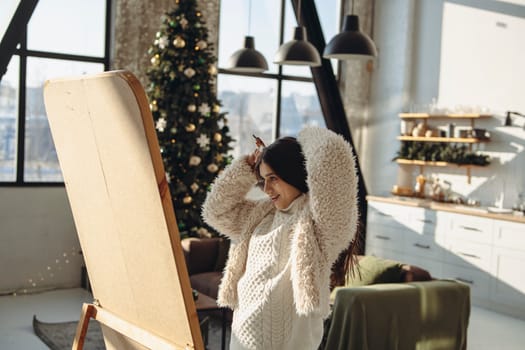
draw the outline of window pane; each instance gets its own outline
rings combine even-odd
[[[306,82],[283,81],[282,88],[281,111],[281,117],[280,136],[296,136],[303,126],[312,125],[325,127],[325,123],[314,84]]]
[[[36,58],[29,57],[27,63],[26,115],[25,136],[25,148],[24,181],[33,182],[58,182],[62,181],[62,177],[50,131],[43,100],[43,85],[46,80],[53,78],[68,76],[76,76],[86,74],[93,74],[104,71],[103,64],[61,60]]]
[[[259,137],[267,144],[273,141],[272,133],[276,101],[276,87],[277,81],[272,79],[239,77],[224,74],[220,74],[218,81],[218,88],[219,98],[223,105],[222,110],[228,113],[227,117],[232,137],[236,140],[234,145],[233,156],[236,157],[247,153],[254,149],[254,141],[252,133]]]
[[[28,24],[28,49],[33,50],[64,53],[100,57],[104,57],[105,27],[105,0],[47,0],[39,2]]]
[[[280,7],[281,0],[251,1],[251,16],[249,16],[249,0],[221,0],[221,9],[219,47],[219,67],[223,68],[227,65],[229,57],[236,51],[243,48],[245,35],[252,35],[255,39],[255,47],[267,60],[269,68],[268,72],[277,73],[278,66],[272,63],[279,45]]]
[[[321,25],[325,41],[328,42],[339,30],[339,22],[340,4],[339,0],[317,0],[315,4]],[[284,42],[292,40],[295,26],[299,26],[290,1],[286,1],[285,16],[284,38]],[[306,66],[283,65],[283,74],[305,77],[310,77],[311,73],[310,68]],[[335,75],[337,72],[337,60],[333,59],[331,61]],[[319,53],[322,57],[322,52]]]
[[[7,68],[6,74],[1,78],[0,85],[0,182],[12,182],[16,181],[17,136],[18,132],[17,128],[18,120],[19,72],[19,60],[18,56],[13,56]]]

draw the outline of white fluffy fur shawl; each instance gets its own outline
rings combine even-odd
[[[292,280],[293,294],[297,313],[301,315],[318,312],[325,316],[329,314],[329,280],[331,268],[341,251],[347,247],[356,232],[358,218],[356,169],[350,146],[342,137],[326,129],[315,127],[308,127],[299,132],[298,139],[306,159],[307,181],[309,189],[307,206],[302,209],[296,222],[292,227]],[[246,194],[257,181],[244,157],[233,162],[216,180],[203,206],[203,217],[206,222],[223,234],[231,238],[232,244],[219,292],[218,301],[219,305],[235,309],[237,305],[237,283],[244,273],[250,235],[266,214],[276,210],[270,199],[255,201],[246,199]]]

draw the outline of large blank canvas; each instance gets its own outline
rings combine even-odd
[[[198,321],[173,210],[148,101],[138,80],[130,72],[116,71],[93,76],[47,81],[44,91],[45,104],[71,207],[95,298],[101,306],[121,318],[184,348],[203,348]],[[104,333],[107,348],[130,348],[139,346],[127,344],[105,328]]]

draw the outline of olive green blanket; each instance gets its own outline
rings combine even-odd
[[[416,349],[420,350],[433,349],[466,349],[467,331],[470,309],[470,287],[455,281],[445,280],[434,280],[423,282],[397,283],[344,288],[340,288],[337,292],[327,336],[325,349],[336,350]]]

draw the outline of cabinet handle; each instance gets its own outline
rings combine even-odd
[[[392,215],[387,214],[380,212],[377,213],[380,215],[386,217],[392,217]]]
[[[433,224],[433,221],[432,220],[424,219],[418,219],[418,221],[428,224]]]
[[[474,285],[474,281],[461,278],[462,277],[456,277],[455,279],[458,281],[473,285]]]
[[[414,243],[413,246],[424,249],[430,249],[430,246],[429,245],[425,245],[418,243]]]
[[[386,236],[378,235],[376,235],[376,238],[384,240],[390,240],[390,237]]]
[[[481,230],[476,228],[466,226],[460,225],[460,228],[462,228],[466,230],[472,231],[481,232]]]
[[[478,259],[482,259],[479,256],[472,254],[460,252],[458,252],[458,254],[468,257]]]

